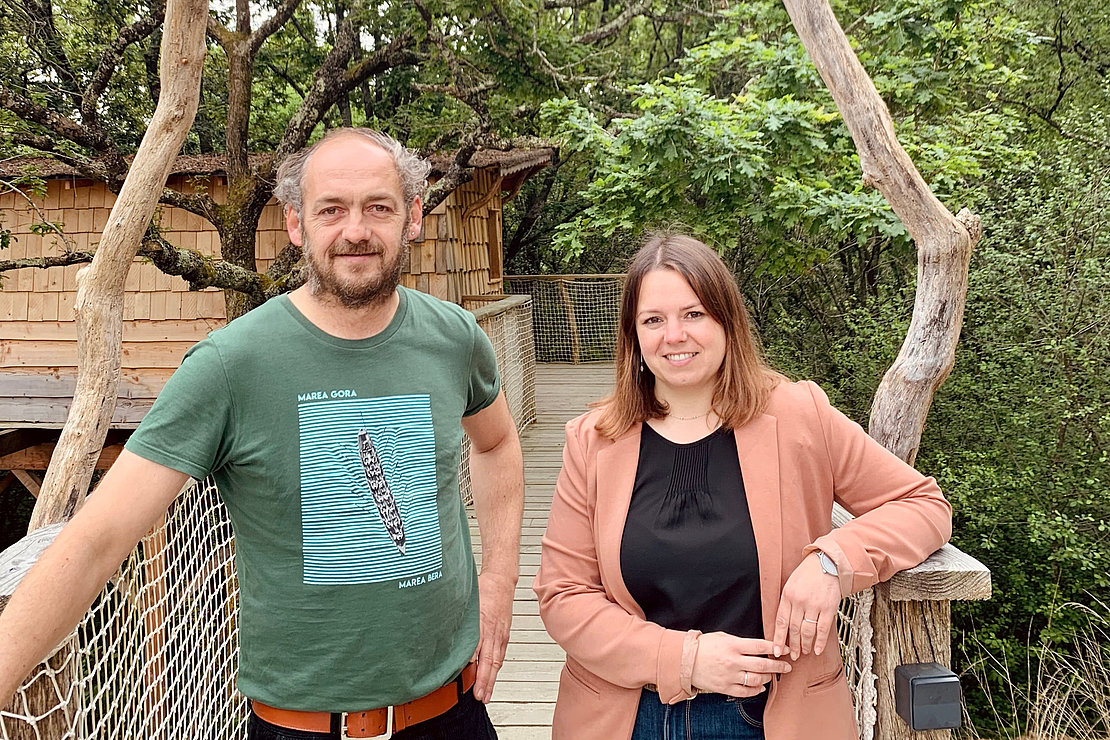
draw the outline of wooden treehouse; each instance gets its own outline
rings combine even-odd
[[[0,470],[10,470],[36,495],[39,478],[29,471],[45,470],[71,403],[76,377],[77,338],[74,311],[77,273],[84,265],[22,269],[0,274]],[[457,189],[425,217],[423,233],[414,240],[403,284],[462,305],[465,298],[502,294],[502,205],[514,196],[527,178],[550,163],[550,149],[508,151],[479,151],[471,159],[475,177]],[[226,322],[223,291],[216,289],[191,291],[183,278],[166,275],[148,262],[137,258],[127,278],[124,313],[121,382],[108,439],[96,467],[109,466],[189,347]],[[10,248],[0,258],[11,260],[58,256],[65,248],[59,235],[32,228],[46,221],[58,225],[75,251],[95,249],[116,198],[103,183],[85,179],[72,169],[54,160],[19,158],[0,163],[0,178],[12,179],[31,174],[45,181],[45,193],[7,188],[0,196],[0,227],[11,231]],[[219,257],[219,235],[207,220],[183,210],[162,205],[154,220],[164,237],[175,245]],[[219,201],[228,191],[220,157],[180,156],[167,185],[184,193],[204,189]],[[259,220],[256,242],[257,269],[264,273],[289,243],[280,206],[271,200]],[[448,157],[432,157],[433,181],[445,172]]]

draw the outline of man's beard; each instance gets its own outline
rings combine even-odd
[[[406,227],[401,236],[394,260],[386,261],[387,248],[377,240],[354,243],[343,240],[334,243],[327,249],[326,258],[333,261],[337,254],[355,255],[360,254],[380,254],[382,259],[381,271],[377,274],[342,278],[327,263],[318,262],[309,243],[307,234],[302,230],[304,249],[306,283],[314,296],[331,296],[345,307],[353,309],[382,304],[392,296],[400,282],[400,277],[404,267],[409,261],[410,247]]]

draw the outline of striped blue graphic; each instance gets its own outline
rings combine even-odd
[[[367,399],[350,398],[302,403],[298,406],[302,510],[303,583],[315,585],[367,584],[414,577],[442,567],[442,555],[438,513],[434,434],[429,395],[414,395]]]

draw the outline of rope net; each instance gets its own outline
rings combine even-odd
[[[871,615],[874,602],[874,589],[867,589],[842,600],[839,610],[837,626],[842,658],[845,665],[845,674],[852,694],[855,714],[860,740],[873,740],[877,719],[876,701],[877,697],[876,677],[874,673],[874,650],[873,643],[874,633],[871,621]]]
[[[516,276],[504,278],[504,287],[510,293],[532,296],[535,332],[536,360],[540,362],[564,362],[568,363],[611,362],[614,357],[619,302],[623,286],[624,275],[607,275],[584,276],[565,275],[561,276]]]
[[[245,738],[249,704],[234,688],[238,659],[238,587],[234,564],[234,539],[231,525],[214,483],[210,479],[186,489],[175,499],[162,523],[141,541],[103,590],[72,635],[23,683],[10,707],[0,712],[0,740],[69,740],[137,738],[163,740],[184,736],[209,740]],[[502,377],[502,386],[519,430],[535,419],[535,355],[532,341],[531,301],[500,307],[494,306],[480,312],[479,323],[492,340]],[[463,496],[470,501],[469,442],[465,438],[459,478]]]
[[[234,679],[238,656],[237,623],[238,587],[233,565],[234,549],[232,530],[215,486],[207,480],[178,495],[161,525],[143,539],[106,586],[69,639],[22,686],[11,709],[0,714],[0,738],[54,740],[73,738],[167,738],[180,733],[181,718],[186,718],[193,738],[244,738],[247,702],[235,689]]]

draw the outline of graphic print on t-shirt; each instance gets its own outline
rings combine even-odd
[[[437,495],[434,436],[429,395],[413,395],[366,399],[346,397],[298,404],[304,583],[315,585],[361,584],[411,578],[442,567]]]

